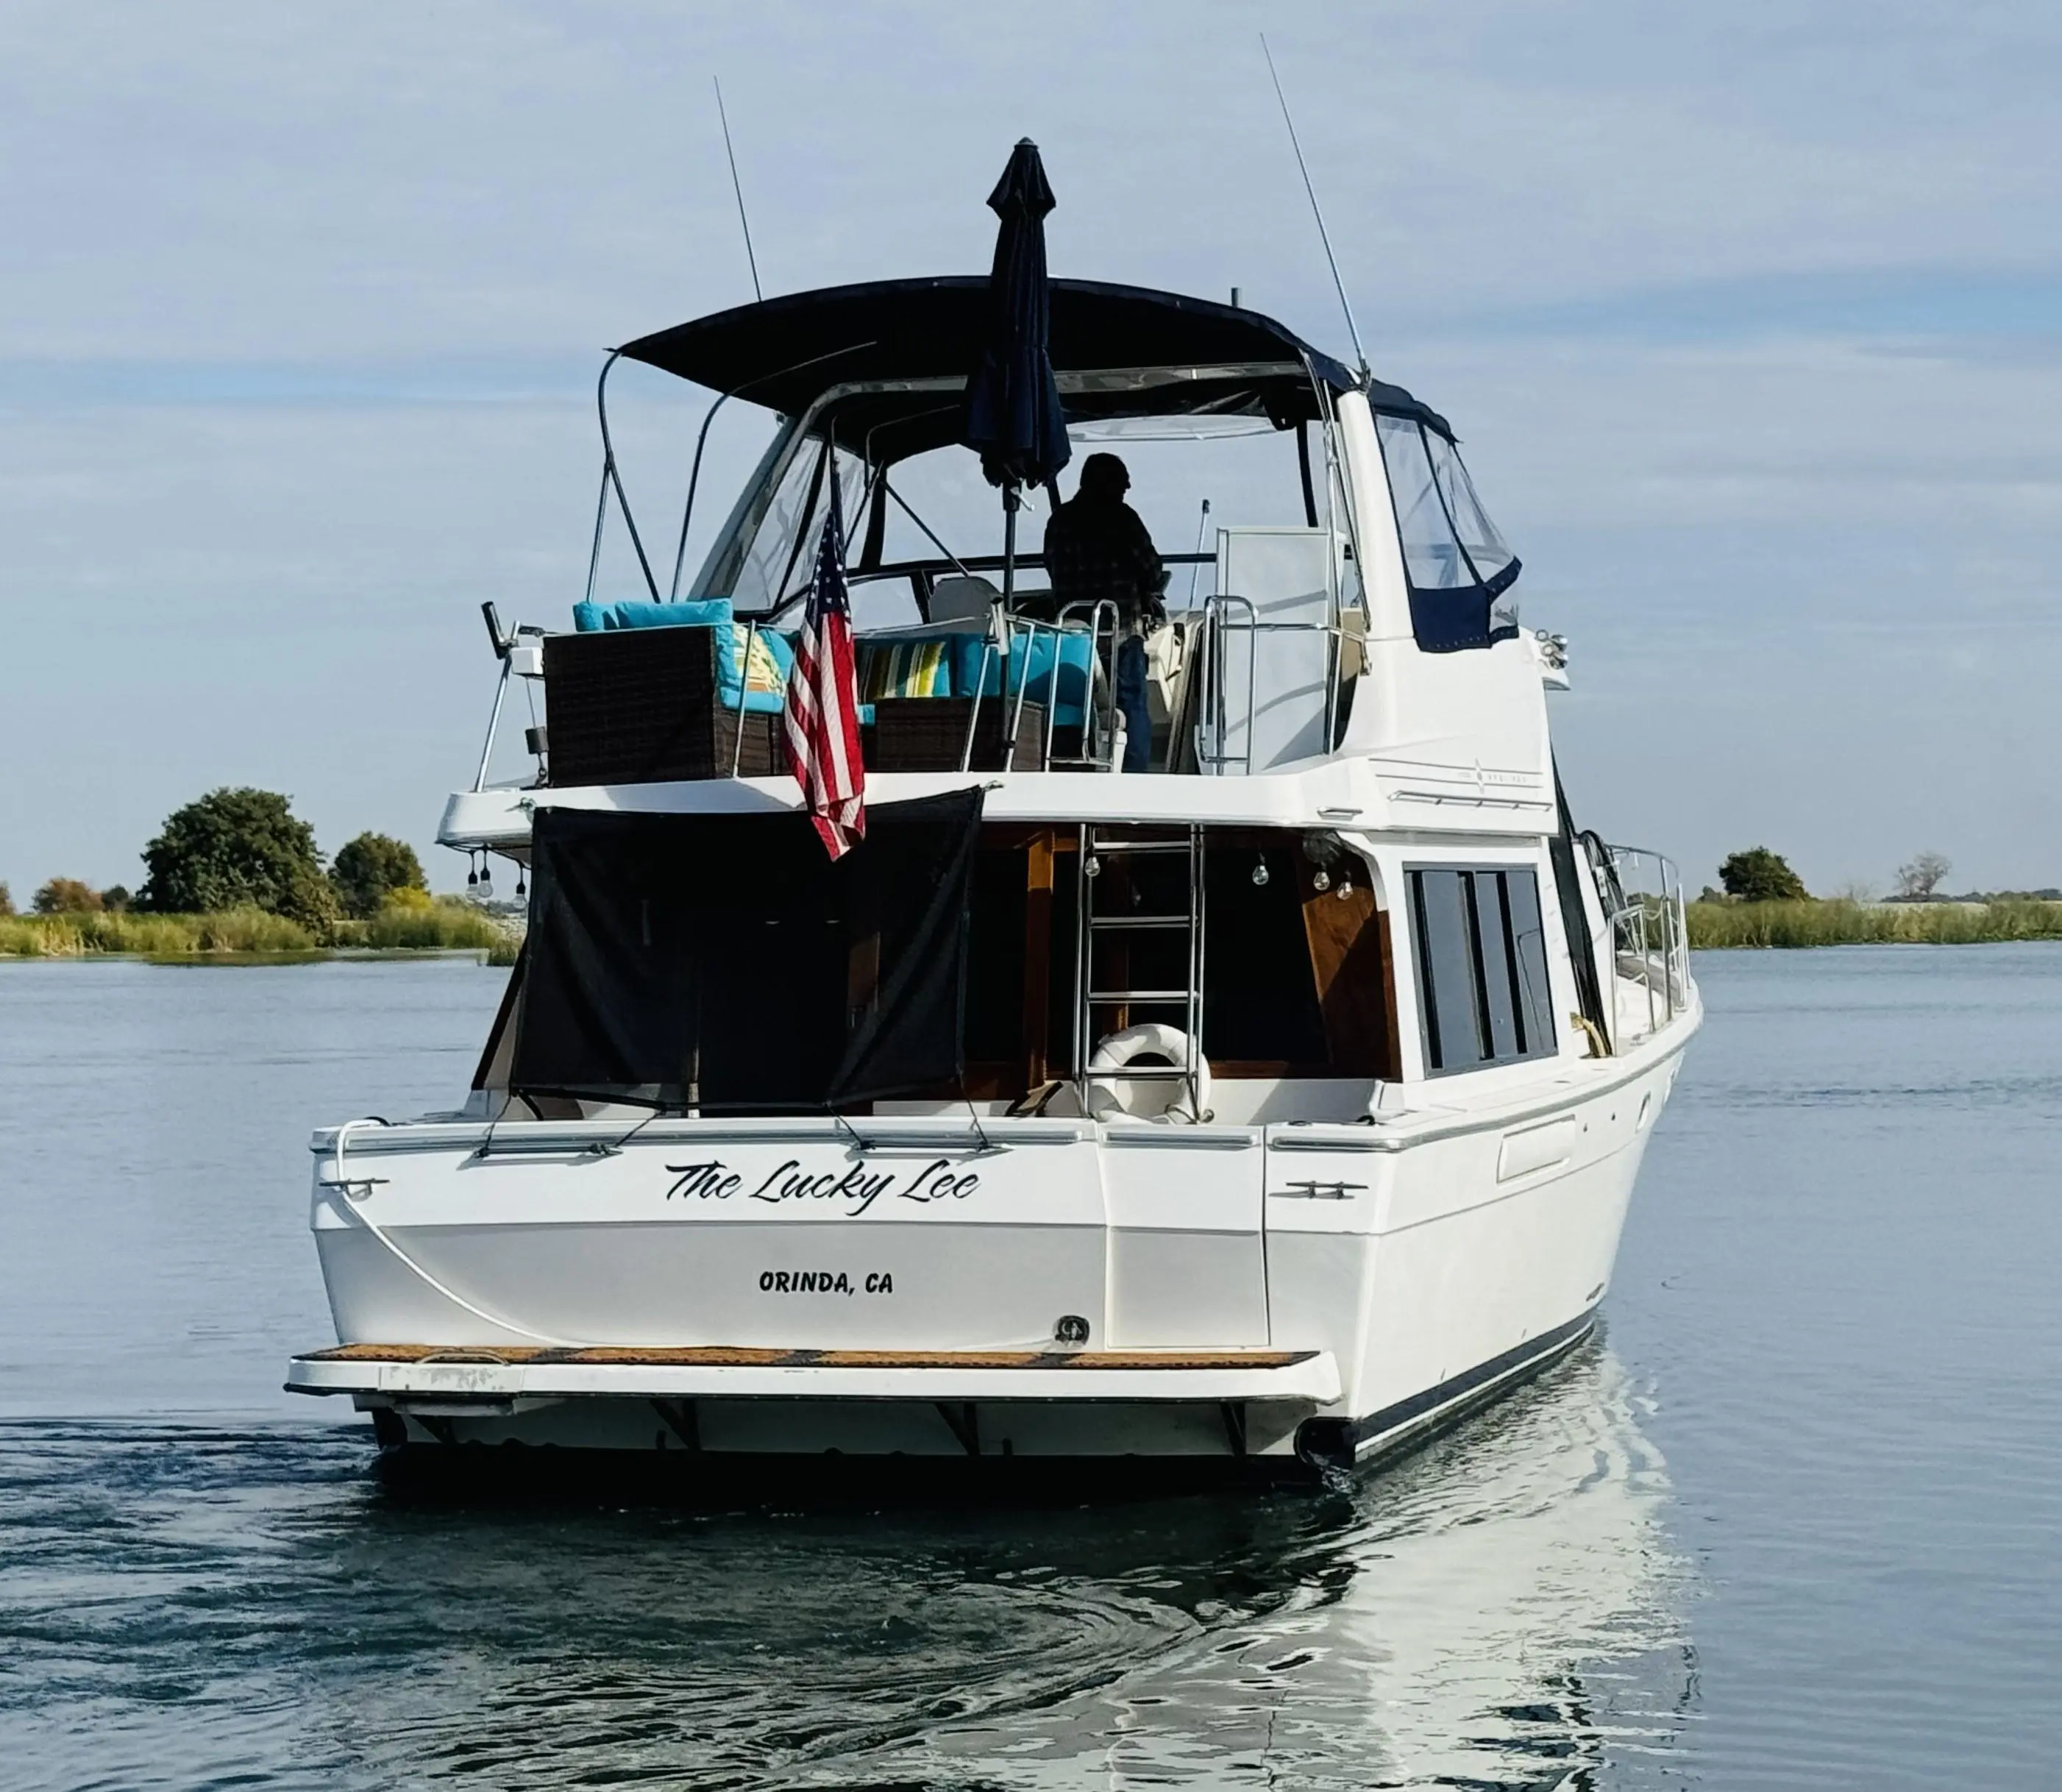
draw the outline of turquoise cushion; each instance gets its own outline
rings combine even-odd
[[[656,627],[710,626],[734,619],[732,601],[727,598],[665,603],[642,600],[622,600],[610,603],[580,603],[573,607],[576,630],[584,633]]]
[[[655,627],[699,627],[714,629],[719,697],[726,708],[737,708],[740,704],[741,649],[748,635],[747,625],[735,623],[732,600],[722,598],[668,603],[625,599],[606,604],[584,602],[574,605],[575,630],[580,632],[610,631]],[[744,693],[744,710],[752,713],[776,713],[784,707],[786,684],[792,673],[795,655],[792,640],[777,631],[762,628],[756,635],[778,670],[780,690],[756,689]]]
[[[984,633],[966,633],[956,637],[950,648],[951,687],[953,695],[964,697],[973,693],[979,679],[985,692],[1000,688],[995,681],[1000,677],[996,662],[997,650]],[[987,655],[987,664],[984,673],[983,655]]]
[[[1078,726],[1084,723],[1094,643],[1086,633],[1054,634],[1037,630],[1027,642],[1020,634],[1009,660],[1009,692],[1013,699],[1021,692],[1029,701],[1055,706],[1054,721],[1060,726]],[[980,689],[984,698],[1001,695],[1003,669],[1000,651],[989,644]],[[963,680],[956,680],[955,690],[970,692],[985,643],[980,637],[968,637],[973,651],[966,656]],[[1059,667],[1057,705],[1052,696],[1056,641]]]
[[[761,713],[778,711],[784,708],[787,687],[794,669],[794,654],[791,645],[776,631],[761,628],[755,634],[758,647],[772,660],[778,689],[764,688],[762,674],[755,688],[744,692],[744,708],[748,712]],[[740,669],[744,647],[755,638],[748,624],[732,623],[728,627],[717,626],[715,630],[720,697],[726,707],[737,708],[741,682]]]

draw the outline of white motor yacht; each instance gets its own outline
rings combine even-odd
[[[1149,519],[1166,551],[1168,614],[1145,641],[1150,752],[1113,672],[1129,637],[1116,607],[1050,589],[1028,522],[1021,554],[996,554],[994,502],[958,439],[963,394],[989,319],[986,279],[882,282],[776,297],[641,338],[618,355],[771,415],[772,441],[677,599],[636,538],[640,599],[580,603],[569,629],[492,628],[502,693],[526,684],[543,707],[520,782],[475,784],[448,800],[440,840],[528,876],[528,937],[462,1106],[410,1121],[352,1120],[315,1133],[311,1219],[337,1338],[293,1360],[289,1388],[353,1401],[392,1460],[483,1460],[482,1445],[671,1454],[682,1468],[817,1457],[1150,1459],[1297,1472],[1364,1464],[1423,1437],[1567,1353],[1596,1326],[1638,1168],[1700,1017],[1673,870],[1575,828],[1550,748],[1549,695],[1568,685],[1565,643],[1517,623],[1514,557],[1486,516],[1442,416],[1246,307],[1109,283],[1051,281],[1049,353],[1070,435],[1179,465],[1232,441],[1272,473]],[[832,493],[841,494],[865,770],[864,843],[832,860],[784,758],[781,710]]]

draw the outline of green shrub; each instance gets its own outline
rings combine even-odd
[[[1719,871],[1726,894],[1736,900],[1756,903],[1805,900],[1809,898],[1802,880],[1782,856],[1763,846],[1733,853],[1723,862]]]
[[[427,891],[418,856],[407,843],[369,831],[352,840],[339,850],[328,876],[343,915],[354,919],[370,920],[378,916],[388,896],[402,891]]]
[[[89,884],[77,879],[58,877],[50,880],[36,892],[32,905],[34,912],[40,915],[92,913],[99,912],[104,907],[101,896]]]

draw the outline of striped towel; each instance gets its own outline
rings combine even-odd
[[[883,698],[941,697],[951,695],[950,643],[939,640],[905,640],[860,644],[860,679],[861,701],[869,704]]]

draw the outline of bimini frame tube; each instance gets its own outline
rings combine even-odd
[[[610,351],[598,379],[596,396],[598,418],[605,454],[603,473],[604,508],[607,489],[612,484],[650,595],[654,601],[660,601],[660,592],[621,480],[613,450],[606,407],[606,381],[623,352],[619,349]],[[589,596],[591,599],[595,573],[597,567],[601,535],[601,516],[598,511],[596,530],[592,556],[589,578]]]

